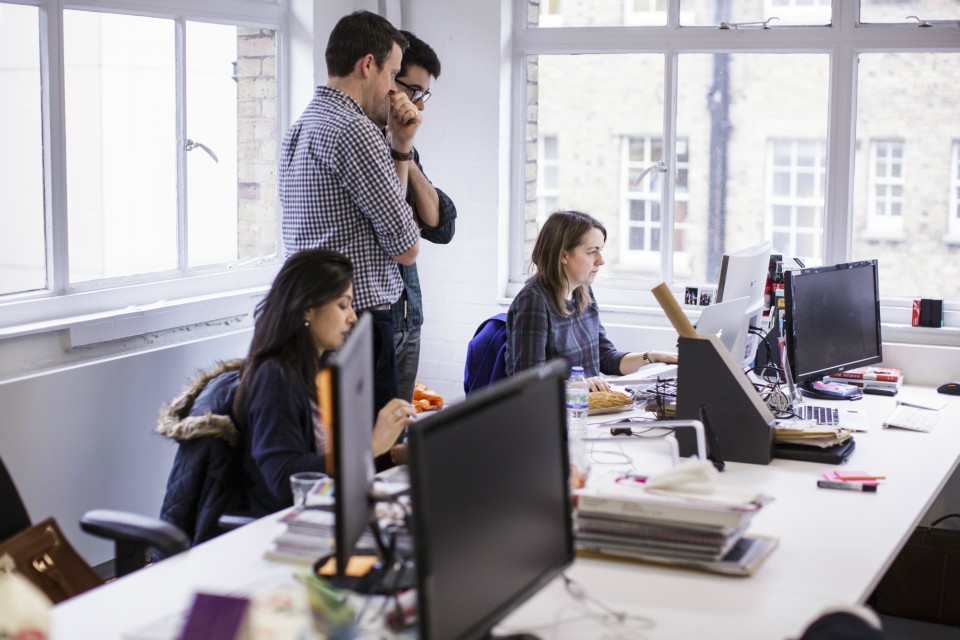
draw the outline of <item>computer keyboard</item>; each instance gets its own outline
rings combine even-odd
[[[927,409],[907,406],[902,404],[898,404],[891,414],[883,421],[883,428],[893,427],[924,432],[930,432],[939,418],[939,412]]]
[[[814,405],[802,404],[794,408],[794,412],[800,420],[814,421],[819,425],[835,426],[839,424],[839,412],[837,408]]]

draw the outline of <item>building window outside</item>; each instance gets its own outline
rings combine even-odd
[[[954,141],[952,147],[950,191],[949,222],[948,227],[948,231],[951,236],[957,240],[960,240],[960,141]]]
[[[539,228],[550,214],[558,208],[558,201],[560,169],[558,161],[558,137],[554,135],[543,135],[538,138],[539,151],[537,190],[537,223]]]
[[[774,251],[785,256],[801,258],[804,263],[815,261],[822,255],[822,251],[825,168],[825,144],[821,141],[783,140],[771,140],[768,145],[767,164],[769,173],[768,216]]]
[[[278,120],[277,26],[239,26],[166,15],[129,15],[104,8],[95,11],[46,7],[46,15],[63,34],[63,73],[41,71],[48,47],[36,7],[0,3],[0,33],[5,53],[0,58],[0,82],[21,98],[0,105],[7,154],[2,162],[20,166],[12,179],[13,207],[24,214],[0,216],[0,245],[0,296],[49,289],[44,295],[103,290],[235,270],[246,262],[273,259],[277,245],[276,153]],[[43,118],[64,122],[62,142],[53,135],[45,146],[39,126]],[[47,114],[39,103],[41,77],[51,95],[63,95],[61,115],[54,99]],[[62,161],[66,180],[46,185],[43,176]],[[51,250],[57,237],[64,237],[65,251]]]
[[[870,195],[868,229],[879,233],[898,234],[903,230],[904,177],[904,146],[902,142],[890,141],[875,141],[871,143],[870,182]]]

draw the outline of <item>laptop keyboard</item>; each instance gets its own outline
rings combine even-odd
[[[802,420],[815,421],[817,425],[835,426],[839,424],[839,410],[833,407],[829,407],[803,404],[795,408],[794,413]]]

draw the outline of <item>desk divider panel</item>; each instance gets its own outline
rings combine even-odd
[[[769,464],[773,457],[774,431],[774,417],[744,373],[715,336],[702,336],[698,338],[680,338],[676,419],[701,420],[700,409],[704,406],[709,425],[717,437],[719,451],[725,461],[759,464]],[[681,450],[691,445],[679,442]],[[687,434],[677,434],[678,441]],[[708,433],[707,438],[710,448],[710,437]]]

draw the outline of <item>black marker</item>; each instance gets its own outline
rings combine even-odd
[[[852,491],[865,492],[877,492],[877,484],[867,484],[860,482],[845,482],[837,481],[819,480],[816,485],[820,488]]]

